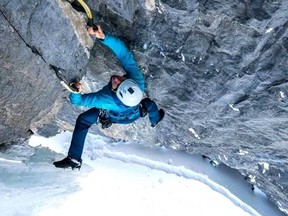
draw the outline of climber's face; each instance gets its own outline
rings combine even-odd
[[[121,76],[115,75],[114,74],[111,78],[112,88],[114,90],[116,90],[121,83],[125,80],[128,78],[126,78]]]

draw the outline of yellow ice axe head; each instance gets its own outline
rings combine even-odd
[[[86,3],[82,0],[77,0],[81,5],[84,9],[87,15],[88,19],[92,19],[93,17],[90,9]]]

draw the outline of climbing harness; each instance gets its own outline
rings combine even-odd
[[[109,118],[109,111],[105,109],[100,109],[99,112],[99,122],[101,123],[102,127],[102,129],[106,129],[110,127],[111,125],[112,127],[112,123],[110,119]]]

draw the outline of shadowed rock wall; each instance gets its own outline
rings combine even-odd
[[[153,142],[177,150],[208,155],[213,158],[241,171],[245,175],[250,174],[256,177],[256,185],[264,191],[283,209],[288,209],[288,178],[287,174],[288,168],[287,103],[287,80],[288,67],[287,63],[288,45],[288,1],[271,1],[228,0],[224,1],[205,0],[167,0],[99,1],[86,0],[93,10],[95,21],[103,23],[105,31],[120,36],[133,51],[145,76],[147,83],[146,93],[166,110],[166,117],[156,129],[149,128],[148,119],[142,119],[138,122],[128,126],[114,126],[105,132],[94,126],[90,131],[129,140],[134,139],[143,142]],[[60,91],[57,78],[47,65],[52,64],[65,70],[64,76],[68,79],[77,76],[81,77],[85,74],[84,80],[88,83],[92,91],[97,90],[107,83],[111,75],[122,72],[111,52],[96,42],[90,53],[88,48],[92,46],[92,41],[85,31],[85,14],[76,12],[67,2],[58,0],[34,1],[21,5],[15,1],[6,1],[0,3],[1,13],[5,15],[1,25],[1,40],[5,41],[6,46],[1,43],[1,50],[7,50],[11,53],[19,53],[19,67],[36,67],[37,58],[41,63],[41,74],[33,71],[29,76],[34,77],[34,85],[41,85],[38,76],[45,76],[54,84],[40,94],[47,93],[48,105],[47,100],[39,101],[33,106],[38,108],[30,116],[36,116],[40,119],[45,117],[44,107],[48,110],[55,106],[56,94],[68,95]],[[54,119],[47,123],[62,128],[72,128],[76,117],[84,109],[74,108],[61,97],[58,104],[65,104]],[[30,97],[24,84],[23,95],[13,98],[29,111]],[[24,133],[18,132],[18,124],[14,124],[16,114],[12,113],[4,119],[9,119],[7,126],[15,128],[14,137],[24,137]],[[1,53],[1,65],[13,65],[16,60],[10,55]],[[19,73],[10,66],[9,73],[16,73],[15,78],[11,82],[16,86],[20,85]],[[1,103],[11,104],[11,97],[4,97],[5,93],[1,88]],[[29,130],[31,119],[27,115],[26,124],[22,124],[23,131]],[[1,76],[1,84],[9,87],[6,75]],[[15,46],[9,35],[15,37],[23,47]],[[1,116],[8,115],[8,110],[1,107]],[[39,94],[39,88],[33,87],[30,92]],[[36,62],[26,60],[30,54]],[[7,66],[1,66],[1,73]],[[16,94],[12,88],[9,94]],[[18,32],[10,32],[15,28]],[[24,95],[26,99],[20,103]]]
[[[34,128],[40,120],[43,121],[49,116],[49,112],[53,112],[51,108],[58,109],[51,101],[55,101],[60,90],[59,86],[56,82],[55,76],[53,77],[49,70],[48,66],[41,57],[31,52],[31,51],[19,36],[16,31],[7,21],[3,16],[3,14],[0,14],[0,35],[1,39],[0,52],[0,66],[1,64],[0,79],[1,90],[0,93],[1,97],[0,104],[0,119],[1,123],[0,128],[0,144],[5,143],[23,138],[27,138],[31,133],[30,129]]]
[[[1,101],[1,107],[0,116],[1,122],[0,143],[5,143],[27,137],[41,125],[51,122],[62,106],[63,100],[60,99],[61,91],[61,87],[54,71],[49,68],[50,64],[64,69],[63,78],[71,79],[76,77],[83,76],[84,72],[83,70],[88,62],[90,55],[88,48],[92,46],[93,42],[86,32],[84,23],[85,22],[77,12],[71,9],[70,4],[63,3],[62,1],[46,1],[32,0],[21,3],[15,0],[9,1],[3,0],[0,4],[0,8],[1,24],[0,28],[1,40],[0,48],[1,78],[0,83],[2,87],[0,91]],[[81,29],[76,27],[81,25]]]

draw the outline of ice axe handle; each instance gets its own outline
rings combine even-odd
[[[59,82],[61,83],[63,87],[67,89],[69,92],[74,93],[80,93],[74,90],[68,85],[63,81]]]

